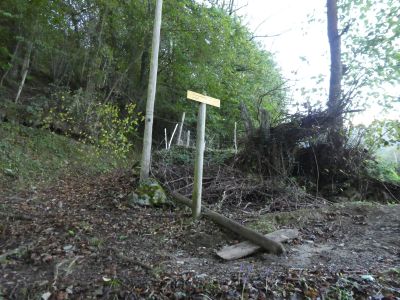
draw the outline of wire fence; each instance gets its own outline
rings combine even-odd
[[[169,149],[173,146],[178,145],[188,147],[195,147],[196,143],[196,132],[197,130],[196,125],[191,125],[184,122],[182,126],[182,130],[180,130],[181,120],[172,120],[156,115],[154,115],[156,126],[154,126],[154,134],[157,138],[156,143],[158,149]],[[232,132],[224,135],[214,132],[206,131],[206,135],[205,140],[207,149],[222,150],[230,150],[235,149],[235,133],[233,129]],[[237,129],[236,135],[240,135],[244,132]],[[179,135],[180,131],[182,135]]]

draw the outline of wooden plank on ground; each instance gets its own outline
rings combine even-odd
[[[227,246],[223,248],[219,251],[217,253],[218,256],[226,260],[232,260],[241,258],[252,254],[262,249],[261,247],[249,241],[245,241],[231,246]],[[296,229],[281,229],[274,232],[264,235],[267,238],[276,242],[280,243],[295,239],[295,238],[299,237],[299,231]]]
[[[202,214],[209,219],[221,226],[226,228],[231,231],[236,233],[242,237],[252,242],[257,245],[261,248],[272,253],[277,254],[281,254],[285,251],[283,245],[279,242],[273,240],[265,236],[232,220],[205,207],[202,210]],[[186,197],[180,194],[175,192],[171,192],[171,196],[178,202],[190,207],[192,207],[192,201]]]

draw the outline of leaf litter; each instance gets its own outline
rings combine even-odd
[[[234,261],[226,262],[219,259],[214,252],[225,245],[238,242],[238,238],[223,230],[206,220],[192,222],[187,208],[168,205],[156,208],[131,205],[128,196],[138,184],[138,177],[131,171],[117,170],[111,173],[94,177],[66,177],[53,186],[40,190],[2,196],[0,230],[0,299],[27,299],[31,298],[54,299],[283,299],[335,299],[341,295],[342,299],[400,299],[400,206],[363,205],[359,204],[312,209],[305,221],[295,215],[290,221],[276,226],[299,228],[302,237],[290,243],[284,256],[278,257],[265,253]],[[255,220],[259,215],[257,210],[245,215],[228,211],[223,212],[239,221]]]

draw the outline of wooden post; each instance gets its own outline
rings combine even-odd
[[[190,144],[190,130],[188,130],[187,133],[186,148],[189,148]]]
[[[237,154],[237,122],[235,122],[234,125],[234,144],[235,154]]]
[[[194,218],[199,218],[201,211],[202,182],[203,174],[203,160],[205,145],[205,131],[206,109],[206,103],[200,103],[199,108],[197,124],[196,141],[196,149],[194,182],[192,200],[193,205],[192,208],[192,214]]]
[[[153,34],[152,47],[150,69],[148,89],[147,96],[146,108],[145,125],[143,141],[143,145],[141,165],[140,176],[140,181],[144,181],[149,177],[151,156],[152,136],[153,122],[154,108],[156,89],[157,78],[158,62],[159,51],[160,37],[161,21],[162,11],[162,0],[157,0],[156,8],[155,13],[155,18],[153,30]]]
[[[178,124],[176,124],[172,134],[171,137],[171,138],[168,144],[168,149],[170,149],[172,141],[178,126]]]
[[[194,178],[193,192],[192,197],[192,214],[194,218],[200,217],[201,211],[202,180],[203,174],[203,158],[205,146],[205,130],[206,108],[206,104],[215,106],[220,108],[220,100],[207,96],[190,91],[187,91],[187,98],[195,101],[200,102],[197,124],[196,143],[195,171]]]
[[[168,149],[168,141],[167,134],[167,130],[168,129],[164,128],[165,142],[165,147],[167,151]]]
[[[204,206],[204,215],[211,220],[220,225],[234,232],[266,250],[276,254],[280,254],[285,251],[281,243],[275,241],[270,239],[255,231],[242,225],[219,214],[211,210]],[[177,201],[186,205],[190,207],[193,205],[192,201],[184,196],[179,194],[175,192],[170,193]]]
[[[182,145],[182,141],[181,139],[182,133],[185,117],[185,112],[183,112],[181,122],[179,126],[179,130],[178,135],[177,145]]]

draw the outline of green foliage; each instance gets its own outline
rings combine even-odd
[[[99,146],[112,150],[117,155],[121,157],[126,157],[133,149],[133,143],[132,141],[136,134],[139,123],[139,119],[144,120],[141,118],[141,113],[136,113],[135,108],[136,108],[136,104],[131,103],[126,105],[124,109],[126,113],[125,117],[121,118],[121,111],[116,105],[107,104],[99,105],[97,112],[99,117],[99,129],[98,142]]]
[[[106,153],[95,154],[94,148],[62,136],[57,135],[44,130],[40,130],[12,124],[8,123],[0,123],[0,187],[5,188],[13,188],[26,187],[43,183],[47,183],[57,179],[60,175],[67,174],[82,173],[93,174],[107,171],[124,163],[113,155]]]
[[[363,126],[359,126],[354,130],[352,131],[352,135],[356,135],[356,132],[361,138],[361,142],[376,159],[374,160],[367,160],[366,165],[367,173],[378,180],[400,184],[400,143],[399,145],[400,137],[400,125],[399,121],[395,120],[377,121],[377,120],[367,127]]]
[[[282,79],[270,53],[266,52],[252,39],[252,35],[238,17],[232,17],[222,10],[214,7],[200,6],[193,1],[184,1],[178,2],[172,1],[167,4],[164,23],[165,31],[163,38],[169,51],[170,63],[165,65],[166,72],[161,73],[162,86],[160,91],[163,96],[168,95],[175,107],[176,119],[182,111],[192,112],[194,105],[185,99],[185,90],[189,89],[221,99],[221,109],[209,109],[207,115],[207,127],[213,132],[223,136],[230,136],[235,122],[240,120],[239,102],[243,101],[247,104],[256,120],[259,107],[269,108],[273,117],[277,115],[283,107],[285,94]],[[171,101],[159,103],[156,112],[165,116],[172,114],[166,107]],[[196,116],[193,112],[187,116],[189,123],[194,123]],[[190,28],[177,33],[175,28]]]
[[[123,109],[128,103],[135,103],[139,112],[143,111],[145,106],[151,44],[152,25],[154,14],[154,1],[149,0],[141,1],[96,0],[88,1],[4,0],[0,5],[0,11],[5,16],[0,19],[0,39],[3,43],[0,53],[0,75],[7,74],[4,82],[11,87],[19,79],[16,71],[21,67],[28,43],[33,43],[34,56],[26,85],[31,86],[40,83],[37,90],[47,94],[64,94],[65,98],[80,98],[64,102],[65,106],[73,106],[74,115],[80,112],[89,121],[99,103],[117,106]],[[240,19],[215,6],[208,7],[194,0],[173,0],[164,2],[156,107],[156,116],[170,120],[178,120],[183,111],[187,112],[187,124],[194,125],[197,105],[186,100],[186,90],[191,89],[223,100],[221,109],[210,108],[208,112],[207,128],[218,136],[231,136],[234,122],[240,119],[238,104],[244,100],[257,120],[259,107],[267,108],[275,117],[283,110],[285,94],[282,78],[271,54],[263,50]],[[106,143],[116,143],[108,138],[103,138]],[[30,102],[22,93],[22,102]],[[82,127],[78,122],[74,127]],[[155,130],[155,135],[163,133]],[[65,92],[59,92],[61,87]]]
[[[398,144],[400,140],[400,121],[396,120],[388,120],[380,121],[376,120],[367,127],[361,126],[364,130],[364,137],[366,145],[368,146],[370,150],[375,151],[383,147],[394,146]]]
[[[391,109],[394,103],[399,101],[398,95],[387,95],[382,87],[394,87],[399,83],[400,77],[400,70],[399,66],[400,62],[400,25],[398,12],[400,11],[400,2],[395,0],[389,0],[385,1],[379,0],[354,1],[348,0],[340,0],[340,22],[343,29],[346,29],[343,34],[343,61],[348,70],[345,74],[344,79],[348,91],[347,95],[357,99],[359,101],[363,100],[361,104],[367,105],[371,103],[378,103],[386,109]]]
[[[50,109],[44,121],[47,127],[54,127],[62,130],[65,134],[79,136],[82,142],[86,142],[98,147],[96,152],[99,153],[104,150],[109,150],[119,157],[124,159],[133,149],[133,144],[135,140],[139,122],[143,120],[141,112],[136,112],[136,103],[128,103],[121,108],[116,105],[108,103],[98,103],[87,107],[81,90],[76,93],[66,92],[61,92],[55,95],[56,101],[56,106]]]
[[[375,162],[370,162],[367,168],[367,169],[369,173],[372,177],[384,182],[390,182],[396,184],[400,184],[400,164],[383,160],[378,160]]]
[[[4,101],[0,102],[0,116],[4,118],[5,116],[10,122],[17,123],[21,123],[36,126],[40,125],[42,121],[44,112],[43,108],[43,104],[41,100],[37,98],[33,102],[27,105],[21,105],[21,104],[8,101]]]

